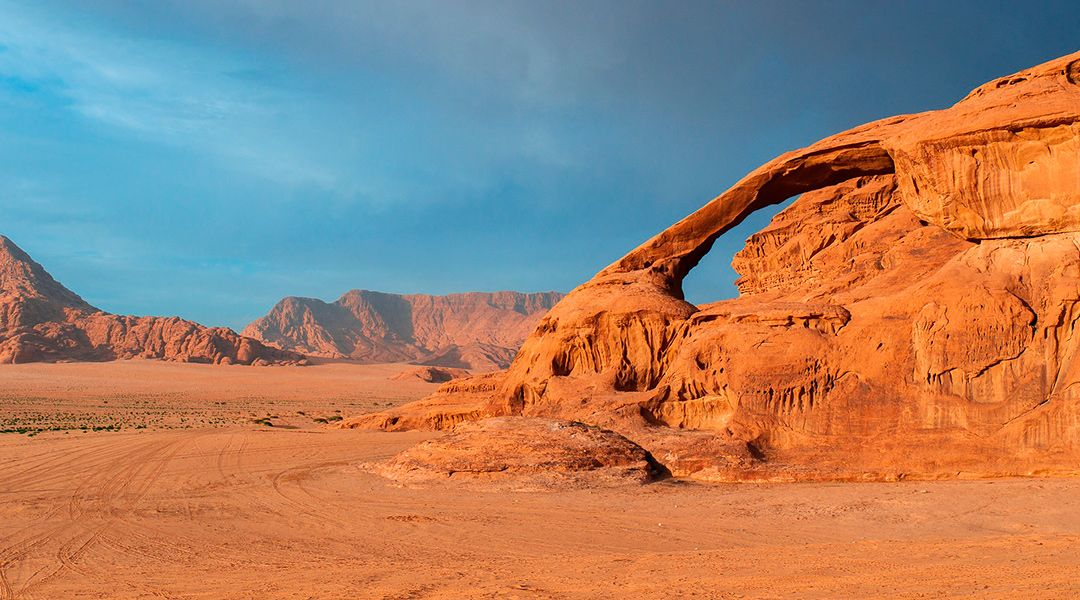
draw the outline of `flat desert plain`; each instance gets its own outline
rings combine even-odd
[[[669,480],[638,487],[532,492],[495,492],[446,486],[411,488],[395,485],[363,468],[434,434],[345,431],[330,428],[338,416],[380,409],[427,395],[436,385],[390,379],[406,365],[323,364],[307,367],[220,367],[140,361],[96,364],[18,365],[0,367],[0,482],[0,598],[855,598],[1069,598],[1080,596],[1080,480],[1063,479],[837,484],[761,484],[715,485]]]

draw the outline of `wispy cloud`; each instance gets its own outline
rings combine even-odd
[[[214,155],[238,168],[281,183],[333,187],[340,178],[324,166],[293,150],[287,130],[278,135],[269,124],[296,105],[318,101],[300,91],[262,85],[254,75],[260,66],[226,52],[206,52],[191,44],[151,38],[130,37],[85,20],[77,26],[26,5],[2,1],[0,25],[0,84],[10,93],[37,94],[48,93],[66,101],[65,109],[124,135],[132,135],[156,143],[185,146]]]

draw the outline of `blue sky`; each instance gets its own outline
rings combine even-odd
[[[1080,49],[1080,14],[1074,2],[875,2],[641,2],[630,0],[571,2],[343,2],[275,0],[109,1],[0,1],[0,232],[12,238],[69,287],[102,309],[121,313],[175,315],[238,329],[287,294],[333,299],[350,288],[429,293],[506,289],[567,291],[653,234],[689,213],[770,157],[871,119],[948,106],[985,81]],[[770,216],[758,213],[723,239],[687,281],[687,296],[699,303],[733,295],[730,257]]]

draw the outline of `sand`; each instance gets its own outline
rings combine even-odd
[[[1064,598],[1080,596],[1080,480],[1060,479],[844,484],[762,484],[718,485],[669,481],[638,487],[547,492],[495,493],[443,486],[399,487],[360,467],[437,434],[329,430],[315,418],[406,401],[427,394],[432,385],[389,380],[402,366],[323,365],[305,368],[248,368],[132,362],[100,365],[26,365],[0,368],[0,417],[11,425],[114,423],[120,430],[66,429],[0,435],[0,598],[839,598]],[[251,413],[277,415],[275,426],[252,422]]]
[[[387,380],[413,367],[398,364],[362,365],[324,360],[316,366],[247,367],[176,363],[153,360],[132,360],[99,363],[33,364],[5,365],[0,369],[0,431],[23,430],[29,433],[58,430],[197,428],[246,424],[267,420],[280,427],[320,425],[321,421],[397,405],[429,394],[438,386],[416,379],[391,382]]]

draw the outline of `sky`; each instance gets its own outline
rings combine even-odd
[[[14,240],[59,280],[98,307],[115,313],[173,315],[238,329],[288,294],[333,300],[350,288],[437,294],[479,290],[568,291],[648,238],[693,211],[773,156],[875,118],[947,107],[984,82],[1080,49],[1080,14],[1074,1],[789,1],[727,2],[607,0],[354,2],[267,0],[120,1],[0,0],[0,232]],[[762,210],[723,237],[684,284],[689,301],[706,302],[735,295],[730,258],[772,215]]]

